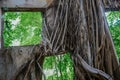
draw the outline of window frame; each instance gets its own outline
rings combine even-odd
[[[22,5],[18,3],[22,2],[19,0],[0,0],[0,49],[4,48],[3,32],[4,30],[4,20],[3,16],[5,12],[44,12],[47,7],[48,7],[52,0],[40,0],[42,1],[36,0],[38,1],[34,0],[33,0],[33,4],[32,1],[26,0],[21,0],[23,1]],[[12,3],[14,4],[11,4]],[[27,3],[29,4],[26,4]],[[38,5],[39,4],[41,5]]]

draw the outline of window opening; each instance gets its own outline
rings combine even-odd
[[[46,76],[46,80],[73,80],[73,74],[74,76],[73,69],[73,63],[71,59],[70,58],[70,54],[68,53],[66,54],[56,56],[46,57],[43,64],[44,73]]]
[[[17,46],[28,45],[39,44],[41,40],[41,36],[42,22],[42,13],[40,12],[5,12],[4,17],[4,45],[5,47],[10,46]]]
[[[109,11],[111,12],[106,12],[106,15],[109,27],[110,31],[112,35],[113,40],[115,47],[119,60],[120,62],[120,11]]]

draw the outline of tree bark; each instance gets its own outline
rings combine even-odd
[[[43,39],[41,44],[40,45],[20,47],[13,47],[2,49],[0,51],[0,80],[41,80],[43,75],[45,80],[45,76],[43,72],[42,65],[44,61],[44,56],[57,55],[62,54],[66,52],[70,52],[71,58],[73,60],[74,66],[74,80],[120,80],[120,68],[119,63],[117,59],[116,54],[114,47],[113,42],[110,35],[107,22],[105,17],[105,13],[103,5],[103,0],[54,0],[52,7],[47,8],[45,13],[44,20],[44,24],[42,33],[42,37]]]
[[[4,26],[3,28],[4,23],[2,22],[4,22],[3,17],[3,11],[0,7],[0,49],[4,48],[3,47],[4,42],[3,41],[3,34],[2,36],[3,32],[3,30]]]
[[[118,68],[119,67],[119,63],[117,59],[116,52],[114,48],[114,45],[109,31],[108,26],[105,15],[105,10],[104,6],[107,1],[99,0],[58,0],[54,2],[54,6],[55,7],[49,8],[46,12],[45,26],[43,29],[44,32],[43,33],[44,44],[49,46],[53,52],[59,51],[60,50],[64,50],[64,49],[70,52],[71,54],[72,59],[74,62],[74,71],[75,75],[74,79],[77,80],[89,80],[87,79],[94,80],[119,80],[119,79],[115,74],[116,72],[118,76],[120,72]],[[55,4],[58,4],[57,7]]]

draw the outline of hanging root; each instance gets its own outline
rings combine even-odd
[[[72,59],[75,60],[74,58],[76,58],[77,61],[75,62],[82,67],[82,69],[86,71],[86,74],[90,74],[87,76],[92,76],[98,78],[100,80],[107,80],[105,79],[109,80],[113,80],[113,78],[112,77],[101,70],[97,69],[93,67],[92,67],[86,63],[86,60],[85,62],[79,54],[76,54],[76,56],[72,56]],[[78,67],[78,69],[79,69],[79,68]]]
[[[46,25],[43,28],[43,43],[48,46],[49,46],[51,51],[54,52],[58,52],[63,50],[68,51],[73,55],[77,55],[76,56],[72,56],[73,58],[74,63],[75,75],[74,79],[77,80],[86,80],[90,79],[99,80],[106,80],[104,79],[111,80],[120,80],[116,78],[114,74],[115,73],[115,69],[119,66],[118,60],[117,60],[113,42],[109,31],[107,22],[105,17],[105,13],[103,5],[105,5],[108,0],[107,1],[103,0],[54,0],[54,7],[50,8],[46,11],[45,17],[46,17],[44,22],[45,22]]]

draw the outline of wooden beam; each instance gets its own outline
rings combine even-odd
[[[0,0],[0,7],[1,7],[5,10],[9,10],[10,8],[10,11],[16,10],[14,11],[19,10],[26,10],[24,9],[31,10],[31,9],[38,10],[42,10],[48,7],[53,1],[54,0]]]
[[[54,1],[52,0],[0,0],[0,7],[1,7],[6,11],[44,11],[45,9],[46,8],[51,5],[51,3]],[[110,0],[103,0],[104,8],[105,6],[105,11],[112,11],[110,10],[115,11],[116,11],[120,10],[120,1],[118,0],[119,1],[115,0],[116,1]]]
[[[2,36],[3,30],[3,15],[2,17],[3,13],[1,7],[0,9],[0,49],[3,48],[3,34]]]
[[[2,16],[2,12],[0,8],[0,50],[2,46],[2,37],[1,33],[2,29],[1,22]]]
[[[6,12],[45,12],[45,9],[43,8],[8,8],[8,10],[3,10]]]

